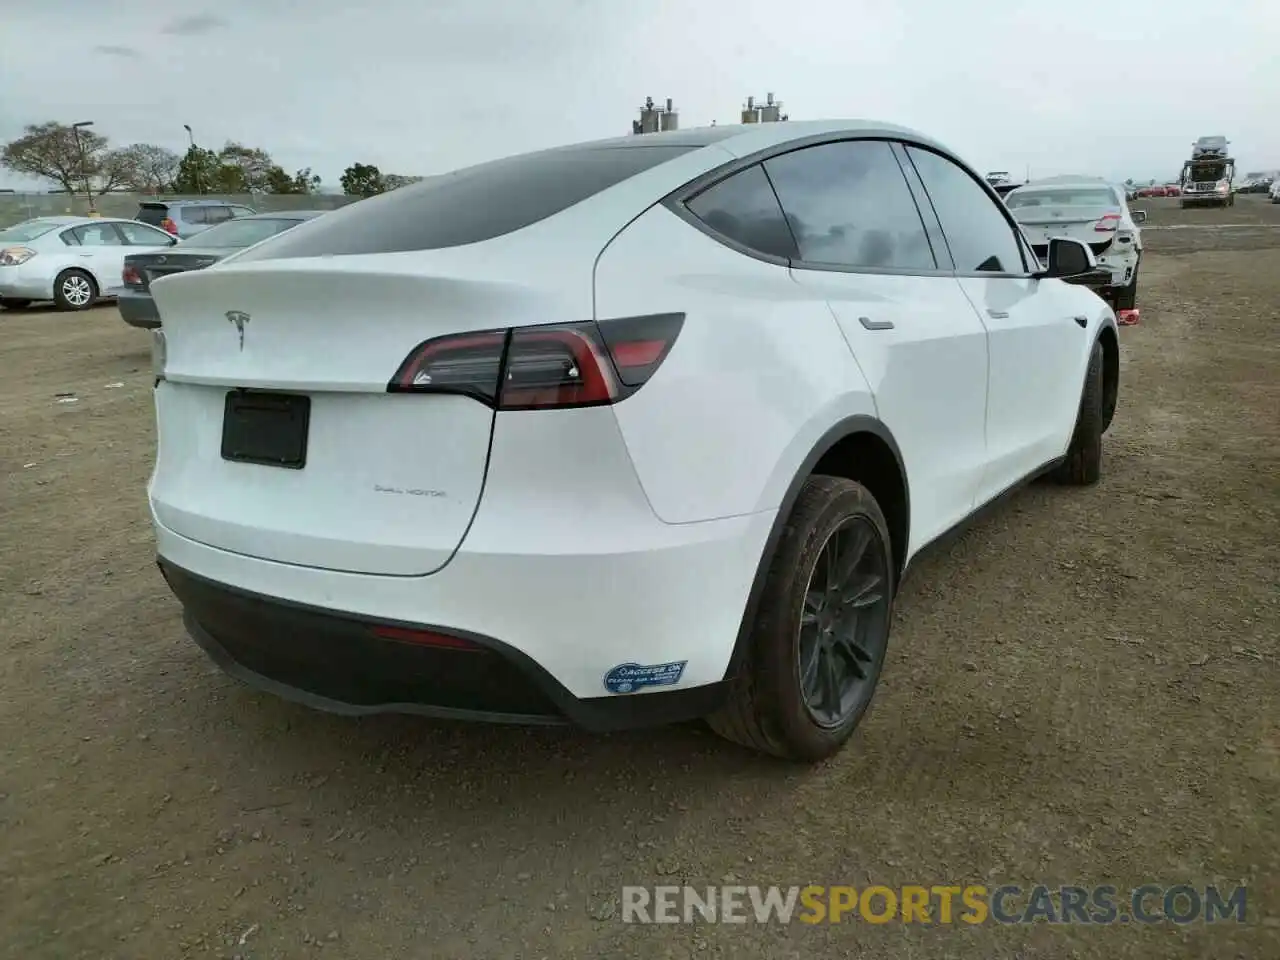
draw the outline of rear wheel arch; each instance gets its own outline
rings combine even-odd
[[[1097,342],[1102,346],[1103,356],[1103,433],[1109,428],[1114,417],[1118,401],[1119,373],[1119,345],[1115,328],[1108,325],[1100,333]]]
[[[910,515],[909,485],[901,451],[890,430],[880,421],[867,415],[856,415],[841,420],[824,433],[798,468],[785,493],[759,561],[725,677],[735,675],[746,658],[750,638],[773,557],[806,480],[813,475],[828,475],[853,480],[865,486],[876,499],[888,523],[895,570],[895,588],[904,569],[909,539]]]

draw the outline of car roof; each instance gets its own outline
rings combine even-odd
[[[99,216],[95,217],[72,215],[61,215],[57,216],[35,217],[21,223],[39,222],[59,226],[75,226],[86,224],[109,222],[114,223],[136,223],[137,221],[124,218]],[[18,223],[11,226],[18,226]]]
[[[778,145],[824,136],[840,135],[852,137],[906,139],[935,147],[946,153],[953,153],[942,145],[913,129],[876,120],[856,119],[820,120],[720,125],[618,137],[553,148],[568,150],[632,148],[667,146],[703,147],[717,145],[741,156]]]
[[[1102,188],[1123,193],[1124,188],[1104,179],[1088,177],[1072,178],[1063,177],[1029,182],[1018,186],[1012,193],[1037,192],[1046,192],[1050,193],[1060,190],[1064,192],[1075,189],[1086,188]]]
[[[314,218],[330,211],[326,210],[284,210],[280,211],[271,211],[259,212],[246,216],[234,218],[239,221],[258,219],[297,219],[302,220]]]
[[[229,200],[211,199],[173,199],[169,200],[157,199],[140,201],[140,206],[163,206],[167,207],[209,205],[236,206],[247,206],[244,204],[239,204]]]

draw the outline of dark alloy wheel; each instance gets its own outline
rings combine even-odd
[[[850,737],[870,705],[886,656],[897,573],[887,522],[876,499],[867,488],[850,479],[821,475],[807,477],[770,558],[758,608],[745,637],[742,661],[733,667],[726,703],[707,719],[714,730],[725,738],[762,752],[793,761],[814,762],[834,755]]]
[[[878,531],[863,517],[856,517],[831,533],[810,576],[800,619],[796,667],[806,709],[815,723],[825,729],[836,729],[864,708],[873,691],[886,653],[890,579],[885,551],[878,548]]]

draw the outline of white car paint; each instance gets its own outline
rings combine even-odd
[[[136,221],[113,218],[68,217],[35,218],[0,230],[0,298],[12,300],[50,301],[55,298],[55,286],[65,285],[64,296],[70,306],[80,309],[91,304],[94,292],[99,297],[119,284],[124,258],[128,254],[163,249],[173,245],[174,239],[164,232]],[[91,289],[76,277],[83,274],[91,278],[95,289]]]
[[[1143,247],[1142,232],[1134,213],[1129,207],[1124,189],[1099,178],[1063,176],[1030,182],[1012,191],[1004,200],[1038,251],[1046,245],[1051,237],[1063,236],[1089,243],[1097,258],[1098,264],[1112,273],[1112,287],[1119,288],[1129,283],[1141,257]],[[1106,194],[1106,199],[1086,203],[1075,200],[1091,193]],[[1039,201],[1034,205],[1023,205],[1033,199]]]
[[[542,669],[573,699],[602,698],[602,677],[619,664],[686,664],[675,688],[694,688],[724,679],[775,521],[822,439],[852,422],[873,423],[896,440],[909,485],[909,532],[898,565],[992,498],[1066,453],[1091,350],[1114,326],[1114,314],[1089,290],[1018,270],[1010,274],[815,269],[745,254],[695,225],[692,213],[658,202],[701,176],[762,150],[873,134],[929,144],[908,130],[832,121],[751,126],[655,166],[510,233],[436,250],[272,257],[348,225],[353,236],[390,203],[380,197],[339,210],[207,269],[160,279],[151,288],[163,321],[162,378],[157,383],[158,454],[148,493],[161,560],[209,582],[311,609],[495,638]],[[683,313],[678,335],[650,379],[618,402],[557,409],[499,409],[470,395],[388,393],[388,383],[424,340],[500,329],[537,337],[541,326]],[[227,392],[247,388],[311,397],[306,466],[289,469],[224,460],[221,442]],[[1026,244],[992,192],[981,186],[1014,250]],[[630,150],[666,143],[658,133]],[[623,376],[604,357],[604,378]]]

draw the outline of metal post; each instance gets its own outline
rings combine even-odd
[[[198,192],[203,195],[205,191],[200,165],[197,161],[195,167],[196,184]],[[190,146],[194,152],[195,144],[192,128],[189,124],[183,124],[184,128],[188,134]],[[197,159],[193,157],[193,160]]]
[[[97,216],[91,185],[88,176],[86,159],[80,134],[80,129],[93,126],[93,121],[82,121],[72,125],[73,132],[75,137],[80,163],[80,171],[88,203],[88,216]]]

